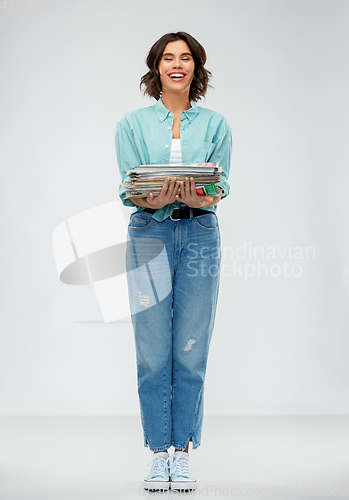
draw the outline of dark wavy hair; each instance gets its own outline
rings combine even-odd
[[[174,41],[181,40],[186,41],[194,60],[195,66],[193,79],[190,86],[189,99],[195,102],[205,96],[208,86],[214,88],[208,83],[212,73],[203,67],[207,59],[204,47],[193,37],[189,34],[185,32],[178,32],[176,33],[168,33],[162,36],[159,40],[154,43],[149,52],[146,61],[149,71],[141,77],[140,90],[145,85],[144,95],[147,94],[157,100],[160,98],[162,89],[159,70],[159,64],[167,44]]]

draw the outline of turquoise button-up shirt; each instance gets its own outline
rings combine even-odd
[[[171,152],[172,136],[172,131],[174,116],[164,105],[161,96],[155,105],[130,111],[117,124],[115,138],[117,161],[121,177],[123,181],[128,170],[135,166],[142,164],[168,164]],[[180,129],[180,134],[183,163],[218,162],[222,169],[221,180],[218,184],[224,191],[221,200],[229,194],[230,188],[228,181],[230,167],[232,147],[232,132],[230,126],[225,118],[217,112],[198,106],[194,101],[190,101],[191,109],[181,112]],[[173,209],[181,206],[181,201],[176,201],[157,210],[153,215],[154,219],[160,222],[171,215]],[[124,200],[125,189],[120,183],[119,190],[119,195],[124,205],[134,207],[133,213],[145,209],[133,203],[128,199]],[[202,209],[212,212],[216,212],[217,204]]]

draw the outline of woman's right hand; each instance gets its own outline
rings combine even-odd
[[[181,184],[177,181],[175,176],[171,181],[171,177],[167,177],[163,185],[161,192],[156,197],[152,192],[147,196],[146,200],[152,208],[158,209],[163,207],[168,204],[172,203],[176,200],[176,196],[178,193],[179,185]]]

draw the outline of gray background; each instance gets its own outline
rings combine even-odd
[[[115,124],[127,111],[156,103],[139,93],[139,80],[146,70],[145,59],[149,48],[163,33],[182,30],[191,33],[206,48],[213,87],[199,105],[221,112],[230,123],[234,135],[229,197],[218,205],[224,260],[216,322],[210,350],[205,393],[205,414],[345,414],[349,412],[348,315],[349,284],[348,239],[348,88],[349,2],[345,0],[215,0],[166,2],[32,0],[7,2],[7,9],[0,9],[1,113],[1,267],[0,414],[139,414],[133,332],[128,320],[104,325],[93,287],[63,285],[58,279],[50,236],[55,227],[66,219],[85,210],[118,199],[119,176],[114,145]],[[234,254],[239,247],[264,252],[264,259]],[[287,250],[285,257],[270,258],[270,251]],[[281,267],[285,263],[294,273],[287,277]],[[125,222],[133,209],[123,207]],[[258,260],[267,266],[259,273]]]

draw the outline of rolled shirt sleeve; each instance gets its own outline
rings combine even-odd
[[[228,181],[230,170],[231,159],[232,151],[232,131],[230,126],[224,118],[221,125],[216,134],[218,138],[216,145],[209,158],[208,162],[219,162],[219,166],[222,167],[221,181],[215,185],[221,187],[224,191],[221,197],[221,199],[225,198],[230,192],[230,185]]]
[[[116,153],[118,166],[122,181],[124,181],[127,172],[133,167],[141,164],[141,160],[138,153],[136,146],[133,132],[125,116],[121,121],[117,123],[115,138]],[[126,191],[120,182],[119,189],[119,196],[122,202],[126,206],[134,207],[137,206],[128,199],[124,199]]]

